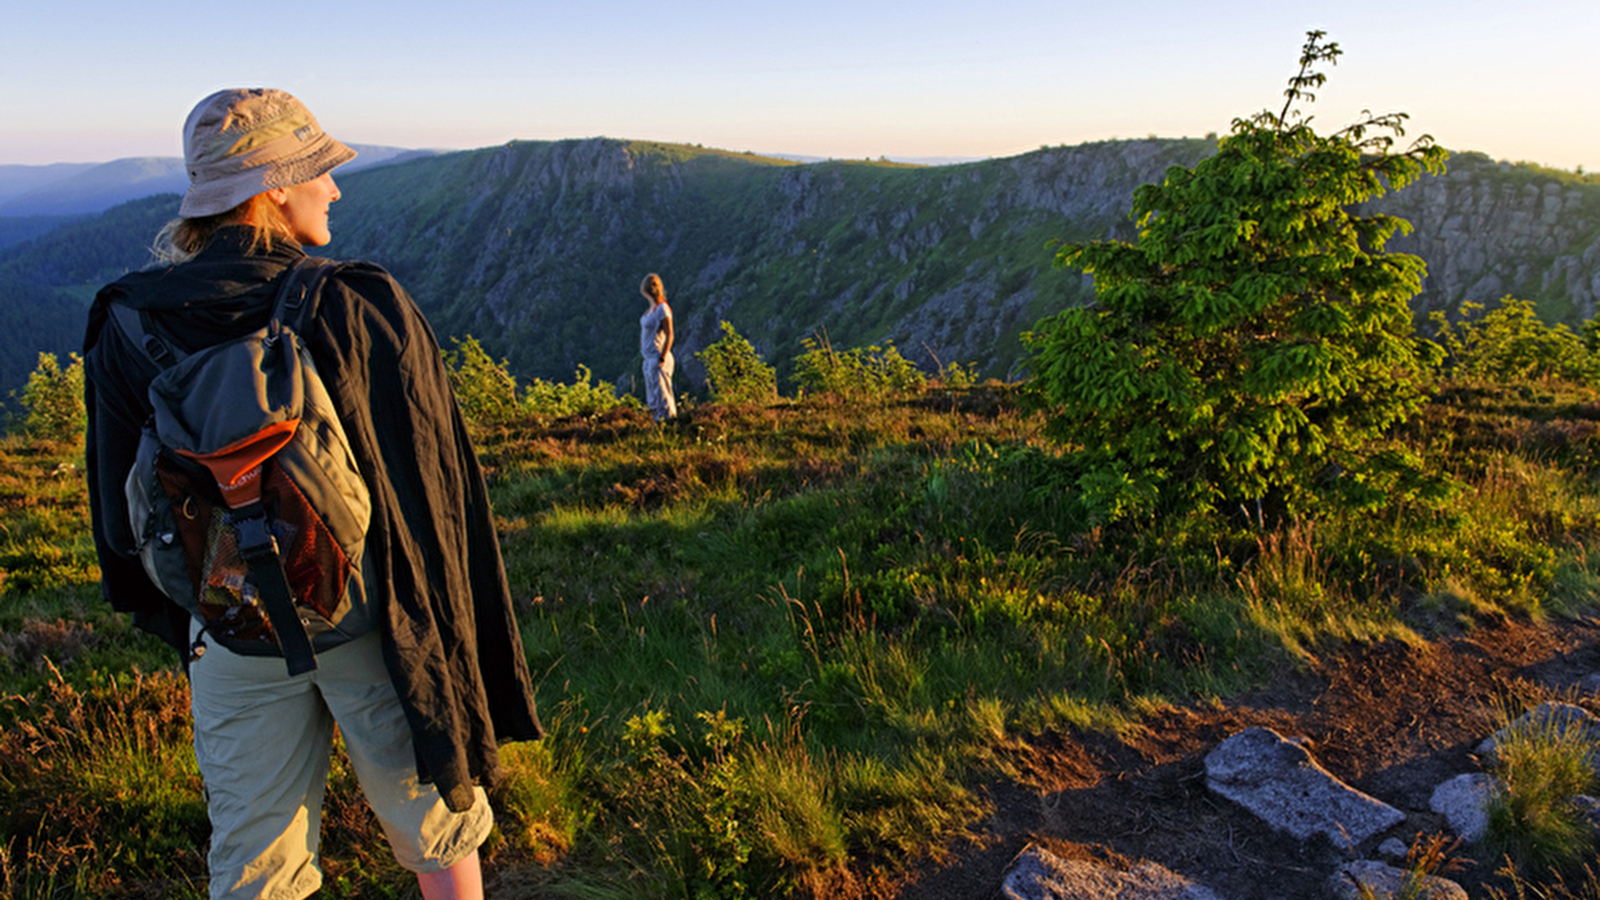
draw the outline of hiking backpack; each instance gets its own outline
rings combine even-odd
[[[338,416],[300,334],[314,318],[323,281],[337,264],[307,257],[284,272],[268,324],[248,335],[190,351],[184,348],[146,312],[115,302],[111,308],[120,328],[160,370],[147,391],[154,412],[144,427],[125,487],[130,520],[144,569],[163,592],[201,621],[214,638],[234,651],[254,655],[283,655],[291,676],[317,668],[312,640],[325,647],[338,640],[347,617],[365,614],[359,566],[372,503]]]

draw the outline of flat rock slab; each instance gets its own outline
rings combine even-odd
[[[1003,881],[1001,895],[1006,900],[1223,900],[1220,896],[1153,862],[1144,861],[1125,871],[1092,861],[1066,860],[1039,847],[1031,846],[1013,862]]]
[[[1411,884],[1412,874],[1381,862],[1373,861],[1356,861],[1342,867],[1329,882],[1330,894],[1337,900],[1361,900],[1362,894],[1359,886],[1364,886],[1373,896],[1382,898],[1406,896],[1422,900],[1468,900],[1468,893],[1456,882],[1434,876],[1427,876],[1418,884]]]
[[[1241,805],[1274,827],[1304,841],[1323,834],[1337,846],[1347,850],[1405,820],[1402,812],[1349,786],[1323,769],[1305,748],[1271,730],[1257,727],[1245,730],[1220,743],[1205,759],[1208,786],[1220,795]]]

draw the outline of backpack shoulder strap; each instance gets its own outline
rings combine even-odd
[[[298,334],[303,333],[306,324],[314,319],[320,299],[321,288],[327,277],[343,265],[333,260],[308,256],[296,261],[281,276],[271,320],[290,328]],[[133,344],[160,369],[168,368],[190,355],[174,340],[166,336],[147,310],[135,308],[124,302],[110,302],[109,308],[118,326]]]
[[[309,256],[295,262],[283,275],[271,320],[299,334],[304,334],[307,324],[314,320],[320,301],[322,287],[327,278],[343,264],[333,260]]]
[[[129,340],[161,370],[178,363],[185,355],[174,343],[159,336],[157,327],[146,310],[137,309],[123,302],[110,302],[109,308],[118,326]]]

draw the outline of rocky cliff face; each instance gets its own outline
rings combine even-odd
[[[1428,263],[1428,274],[1417,307],[1455,311],[1462,302],[1494,303],[1506,295],[1537,301],[1547,317],[1574,323],[1594,317],[1600,290],[1600,186],[1565,180],[1534,169],[1493,162],[1480,154],[1464,153],[1452,157],[1447,175],[1427,176],[1381,202],[1380,208],[1409,220],[1415,231],[1391,242],[1390,249],[1417,254]]]

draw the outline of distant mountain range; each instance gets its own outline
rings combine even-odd
[[[344,197],[332,210],[334,239],[326,255],[370,259],[388,267],[415,296],[444,342],[471,334],[522,378],[570,381],[578,365],[628,390],[637,370],[638,281],[648,271],[663,274],[678,322],[681,382],[687,387],[703,378],[693,354],[718,338],[725,319],[785,376],[809,336],[824,334],[838,348],[893,342],[909,358],[932,368],[958,362],[992,376],[1015,377],[1026,367],[1019,336],[1048,312],[1092,298],[1090,282],[1079,272],[1053,268],[1050,241],[1134,236],[1128,212],[1134,189],[1215,151],[1211,140],[1131,140],[1049,148],[1010,158],[932,167],[855,160],[808,163],[693,147],[599,138],[552,142],[517,142],[479,150],[432,154],[349,171],[341,181]],[[1420,312],[1513,295],[1536,302],[1548,319],[1576,323],[1594,316],[1600,292],[1600,188],[1591,177],[1504,163],[1471,152],[1454,154],[1447,175],[1429,176],[1378,203],[1415,226],[1389,248],[1419,254],[1430,273],[1414,305]],[[20,384],[41,350],[67,352],[80,343],[84,308],[98,286],[148,262],[148,241],[176,209],[177,195],[164,193],[53,226],[30,242],[0,249],[0,353],[0,386]]]
[[[163,193],[182,193],[189,185],[181,157],[131,157],[104,163],[64,163],[44,165],[0,164],[0,218],[47,217],[56,219],[100,213],[120,203]],[[445,152],[358,144],[351,146],[359,152],[357,158],[339,169],[341,174]],[[893,161],[913,165],[945,165],[976,161],[969,157],[913,157]],[[800,162],[823,162],[825,157],[773,154],[774,157]]]
[[[135,157],[100,163],[37,165],[0,165],[0,217],[67,217],[97,214],[123,202],[162,193],[182,193],[188,184],[181,157]],[[346,172],[433,154],[439,152],[354,144],[359,156],[341,169]]]
[[[187,179],[181,158],[142,157],[121,159],[103,164],[66,164],[46,166],[0,165],[0,216],[78,216],[98,213],[122,202],[159,193],[179,192],[187,187]]]

